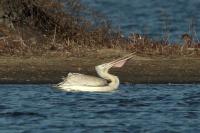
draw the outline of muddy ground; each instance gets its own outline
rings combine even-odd
[[[70,72],[75,72],[93,75],[97,75],[95,71],[94,66],[102,63],[111,61],[117,58],[126,54],[126,53],[111,52],[113,54],[106,54],[110,52],[104,50],[97,52],[88,54],[85,56],[78,57],[58,55],[50,56],[51,55],[40,56],[19,57],[11,56],[0,56],[0,83],[3,84],[38,84],[55,84],[61,81],[62,77],[66,76]],[[158,84],[163,83],[200,83],[200,70],[199,72],[200,64],[200,58],[180,57],[174,58],[166,57],[149,57],[135,56],[134,58],[128,61],[123,68],[119,68],[111,69],[110,73],[117,75],[122,83],[127,83],[125,82],[134,83],[154,83]]]

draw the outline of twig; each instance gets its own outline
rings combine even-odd
[[[196,37],[198,44],[200,42],[198,38],[196,30],[194,30],[194,34],[196,34],[194,36]]]
[[[52,41],[52,45],[55,45],[56,35],[56,27],[55,27],[53,39]]]
[[[4,40],[5,39],[9,37],[0,37],[0,40]]]

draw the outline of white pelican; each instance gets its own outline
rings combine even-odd
[[[113,67],[122,67],[128,59],[132,58],[133,57],[133,53],[118,59],[111,62],[102,64],[95,67],[95,69],[97,73],[101,78],[96,77],[82,74],[76,73],[69,73],[67,77],[63,79],[63,81],[55,86],[59,87],[61,89],[68,91],[79,91],[98,92],[107,92],[112,91],[118,88],[120,82],[118,77],[108,73],[109,69]]]

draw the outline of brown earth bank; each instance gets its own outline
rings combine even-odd
[[[51,54],[43,56],[16,57],[14,56],[0,56],[0,83],[3,84],[55,84],[62,81],[62,77],[64,77],[70,72],[75,72],[92,75],[96,75],[95,71],[94,66],[107,62],[127,54],[128,53],[124,52],[113,50],[98,50],[100,51],[91,52],[84,56],[79,57],[55,54],[51,55]],[[128,61],[123,68],[116,69],[111,69],[110,72],[116,75],[120,78],[121,83],[154,83],[158,84],[163,83],[200,83],[200,70],[199,72],[200,64],[200,59],[192,57],[144,57],[136,55],[132,59]]]

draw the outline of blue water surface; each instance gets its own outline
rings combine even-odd
[[[189,33],[194,36],[194,41],[198,41],[200,30],[200,11],[199,13],[200,5],[200,0],[80,0],[91,8],[96,10],[104,14],[111,21],[113,25],[125,35],[127,35],[131,33],[135,33],[144,34],[155,39],[160,40],[165,36],[169,36],[168,40],[171,42],[180,42],[182,33]]]
[[[120,88],[116,91],[109,93],[67,92],[62,91],[49,85],[0,85],[0,133],[64,133],[68,132],[75,133],[100,133],[104,132],[125,133],[196,133],[200,132],[200,85],[133,85],[129,84],[127,85],[120,85]]]

